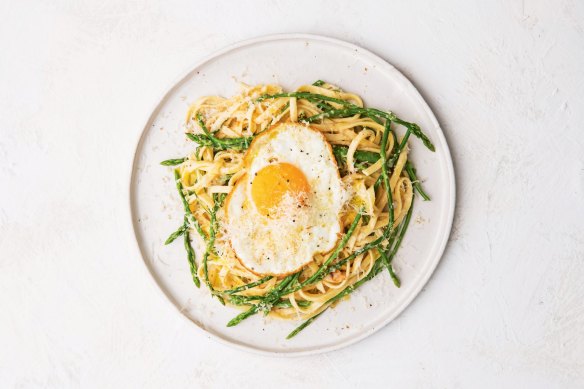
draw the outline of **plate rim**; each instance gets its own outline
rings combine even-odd
[[[130,167],[127,198],[129,203],[129,223],[131,227],[134,243],[150,280],[164,297],[164,301],[172,306],[179,315],[204,336],[232,348],[264,356],[289,357],[297,357],[320,354],[341,349],[357,343],[384,328],[404,311],[420,293],[434,273],[443,256],[450,237],[454,218],[456,199],[456,180],[451,152],[445,136],[432,110],[416,87],[403,73],[382,57],[363,47],[346,41],[317,34],[297,33],[281,33],[264,35],[236,42],[217,50],[193,63],[177,77],[172,80],[170,84],[156,101],[143,124],[135,142],[132,160]],[[451,195],[447,204],[447,218],[442,238],[434,259],[426,272],[407,298],[400,304],[393,314],[384,319],[377,326],[370,328],[355,336],[339,343],[317,349],[313,349],[301,351],[276,351],[256,348],[226,339],[219,335],[205,329],[183,313],[159,282],[146,260],[145,255],[139,242],[136,219],[135,201],[133,201],[138,157],[138,151],[144,142],[149,124],[159,112],[163,103],[167,98],[193,71],[220,56],[241,48],[264,42],[283,40],[298,40],[300,39],[313,40],[344,47],[356,51],[360,54],[383,65],[406,85],[418,103],[428,114],[435,127],[437,135],[444,147],[446,166],[446,172],[449,179],[449,190]]]

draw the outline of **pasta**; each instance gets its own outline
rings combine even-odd
[[[242,92],[230,98],[215,96],[202,97],[190,106],[186,115],[186,132],[188,137],[197,142],[191,155],[184,159],[164,161],[166,165],[177,165],[179,193],[185,202],[185,225],[174,234],[185,234],[185,241],[190,247],[190,239],[197,230],[206,244],[205,253],[196,261],[189,256],[194,279],[204,280],[213,295],[223,302],[246,310],[229,324],[234,325],[249,315],[259,312],[281,319],[308,320],[298,331],[361,284],[386,268],[397,286],[400,282],[391,265],[410,218],[415,188],[427,200],[415,176],[415,170],[408,160],[408,139],[410,135],[419,136],[431,150],[432,145],[415,124],[402,121],[393,114],[365,108],[359,95],[343,91],[333,85],[319,81],[314,84],[301,86],[295,92],[285,93],[279,85],[242,86]],[[246,171],[242,161],[252,138],[278,124],[287,122],[308,124],[322,133],[333,149],[342,182],[351,195],[340,216],[346,242],[331,253],[314,255],[314,260],[296,274],[283,278],[256,275],[241,264],[231,247],[224,226],[223,200]],[[407,132],[400,140],[391,126],[406,125]]]

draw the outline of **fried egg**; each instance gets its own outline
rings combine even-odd
[[[347,197],[341,181],[331,146],[320,132],[307,126],[293,123],[286,123],[277,126],[256,137],[244,157],[245,175],[240,178],[227,198],[225,206],[227,223],[226,228],[231,247],[242,265],[257,275],[274,275],[279,276],[291,274],[311,262],[317,253],[325,253],[333,249],[341,234],[340,214]]]

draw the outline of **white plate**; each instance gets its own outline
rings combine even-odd
[[[201,329],[222,342],[255,352],[284,355],[299,355],[330,351],[356,342],[380,329],[403,311],[426,283],[440,259],[449,235],[453,216],[455,197],[454,176],[450,154],[442,132],[432,112],[412,84],[395,68],[377,56],[361,48],[345,42],[313,35],[288,34],[264,37],[243,42],[225,49],[200,63],[174,85],[161,100],[147,122],[136,150],[130,186],[131,211],[136,238],[145,263],[157,284],[179,311]],[[394,287],[387,273],[383,272],[336,307],[329,310],[293,339],[285,341],[285,337],[298,323],[265,318],[259,314],[232,328],[227,328],[226,323],[240,311],[220,305],[203,286],[199,290],[193,285],[181,239],[169,246],[163,244],[166,237],[182,223],[183,213],[175,188],[170,168],[159,165],[162,160],[184,156],[192,149],[192,144],[185,140],[182,126],[189,103],[204,95],[231,96],[238,91],[238,80],[248,84],[277,83],[290,90],[300,85],[322,79],[363,96],[366,105],[393,111],[406,120],[418,123],[435,144],[436,153],[429,152],[417,138],[410,141],[412,159],[426,190],[432,198],[431,202],[416,201],[412,222],[394,264],[403,283],[400,289]]]

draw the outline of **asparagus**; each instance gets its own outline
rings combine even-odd
[[[380,124],[380,118],[391,121],[404,126],[420,139],[429,150],[435,151],[435,147],[427,136],[421,130],[417,124],[408,122],[401,119],[391,112],[387,112],[372,108],[363,108],[344,100],[323,95],[306,92],[292,92],[290,93],[283,93],[271,95],[265,95],[260,97],[255,101],[285,97],[294,97],[304,99],[311,101],[327,101],[337,103],[344,107],[340,109],[332,109],[310,117],[305,120],[310,123],[327,118],[349,117],[358,114],[368,117]]]
[[[388,268],[390,275],[391,278],[394,284],[397,288],[400,288],[401,286],[401,282],[399,278],[395,272],[391,263],[389,263]]]
[[[360,169],[364,169],[367,165],[375,163],[379,158],[379,154],[375,152],[368,151],[362,150],[356,150],[354,154],[355,166]],[[348,147],[336,145],[332,146],[334,156],[338,165],[342,165],[346,164],[346,160],[348,151]]]
[[[412,163],[408,160],[405,165],[405,168],[414,188],[420,195],[423,199],[425,201],[429,201],[430,197],[426,194],[422,188],[419,180],[416,175],[416,170]]]
[[[321,312],[314,316],[308,319],[301,324],[289,334],[287,335],[286,339],[291,339],[314,321],[318,317],[324,313],[330,306],[333,302],[337,301],[351,293],[360,286],[364,283],[368,281],[378,274],[380,267],[378,266],[379,260],[377,260],[372,269],[368,275],[354,284],[344,289],[338,294],[334,296],[325,302],[326,307]]]
[[[410,135],[411,131],[407,130],[399,145],[397,145],[397,138],[393,132],[391,133],[394,140],[394,146],[391,154],[392,154],[391,158],[386,162],[387,166],[385,167],[393,168],[397,162],[401,153],[407,144],[407,141]],[[381,174],[375,182],[375,189],[381,184],[383,177]]]
[[[232,149],[242,151],[246,149],[252,141],[252,137],[239,137],[235,138],[217,138],[221,144],[216,150],[223,150]],[[379,153],[365,150],[356,150],[354,154],[354,158],[357,163],[366,164],[373,164],[380,158]],[[332,145],[333,154],[338,164],[342,165],[346,162],[346,158],[348,151],[348,147],[341,145]],[[208,138],[202,134],[198,134],[186,133],[188,138],[202,146],[206,146],[213,147],[213,143]],[[183,161],[188,159],[186,158],[180,160]]]
[[[240,292],[249,289],[253,288],[262,284],[273,278],[273,276],[267,276],[263,278],[254,282],[249,283],[232,289],[222,291],[224,292],[222,293],[228,294],[232,294]]]
[[[333,102],[341,105],[345,108],[330,110],[313,116],[306,119],[306,121],[311,122],[326,118],[347,117],[359,114],[371,118],[379,123],[379,118],[383,118],[404,126],[423,142],[426,147],[432,151],[435,151],[435,147],[429,139],[421,130],[417,124],[408,122],[401,119],[391,112],[387,112],[372,108],[363,108],[344,100],[310,92],[292,92],[290,93],[282,93],[271,95],[264,95],[259,97],[256,101],[263,101],[267,99],[272,99],[284,97],[294,97],[311,101],[324,101]]]
[[[203,271],[205,279],[205,283],[213,295],[217,297],[220,302],[224,305],[225,303],[223,298],[216,292],[209,279],[208,268],[208,261],[210,253],[215,250],[214,246],[216,234],[217,224],[216,212],[217,212],[220,202],[216,201],[212,209],[208,210],[210,215],[209,239],[208,239],[205,251],[202,262],[203,267]]]
[[[174,166],[179,165],[188,159],[186,158],[179,158],[175,159],[170,159],[160,162],[160,165],[167,166]]]
[[[401,285],[401,283],[394,270],[391,264],[391,262],[389,258],[383,250],[378,250],[380,256],[383,261],[385,266],[388,270],[390,277],[392,280],[395,286],[399,288]]]
[[[184,222],[185,230],[184,234],[185,238],[185,248],[187,252],[187,258],[189,262],[194,283],[198,288],[200,284],[197,273],[197,266],[195,260],[194,250],[193,250],[190,242],[190,238],[188,230],[188,224],[192,225],[202,234],[202,230],[199,224],[192,214],[187,200],[183,192],[183,187],[178,170],[174,169],[174,176],[178,193],[184,208],[185,213]]]
[[[412,202],[404,220],[403,220],[401,229],[393,248],[389,256],[389,260],[391,264],[391,262],[395,256],[400,246],[406,231],[409,225],[411,218],[413,210],[414,199],[412,196]]]
[[[195,256],[194,251],[191,245],[190,236],[188,229],[184,232],[184,246],[187,253],[187,257],[189,265],[192,278],[197,288],[201,287],[200,286],[200,281],[198,277],[197,270],[197,266],[195,260]]]
[[[273,99],[286,97],[290,98],[293,97],[300,99],[304,99],[310,101],[324,101],[336,103],[346,107],[357,106],[345,100],[340,99],[324,95],[307,92],[291,92],[287,93],[282,93],[271,95],[263,95],[256,99],[257,103],[269,99]]]
[[[299,272],[291,276],[286,277],[278,286],[271,291],[257,304],[253,306],[248,310],[237,316],[227,324],[228,327],[235,326],[248,317],[257,313],[260,309],[267,313],[271,309],[275,301],[277,301],[283,296],[294,292],[301,289],[305,286],[317,281],[322,275],[331,262],[335,260],[342,249],[347,244],[348,240],[354,231],[362,215],[363,209],[360,209],[344,237],[342,238],[340,243],[326,261],[321,266],[314,275],[303,282],[290,288],[287,288],[290,284],[295,282],[301,273]]]
[[[250,302],[258,300],[251,298],[247,299],[235,298],[233,297],[254,297],[252,296],[233,296],[228,300],[231,304],[240,306],[243,305],[251,305]],[[288,300],[280,300],[273,304],[273,308],[278,308],[282,309],[289,308],[293,308],[292,303]],[[313,302],[306,300],[300,300],[296,302],[299,307],[304,308],[309,307]]]
[[[220,294],[228,295],[232,303],[239,305],[248,305],[254,301],[249,309],[232,319],[227,325],[234,326],[246,318],[262,310],[266,314],[273,308],[289,308],[293,305],[282,297],[321,280],[327,275],[339,269],[357,256],[376,247],[380,254],[369,274],[359,281],[327,301],[325,309],[305,322],[287,336],[288,340],[311,323],[335,302],[347,295],[379,273],[386,266],[394,283],[399,288],[400,282],[391,265],[393,259],[401,243],[411,217],[411,207],[402,223],[397,240],[393,245],[397,230],[393,228],[394,220],[393,204],[388,169],[395,165],[411,134],[419,138],[429,150],[434,151],[434,146],[418,125],[404,121],[391,112],[386,112],[371,108],[362,108],[344,100],[308,92],[295,92],[261,96],[257,101],[285,97],[294,97],[314,102],[323,113],[302,119],[308,123],[327,118],[347,117],[357,115],[368,117],[380,124],[385,121],[380,153],[358,150],[354,154],[356,165],[361,169],[382,159],[382,170],[375,187],[382,183],[387,191],[390,222],[381,236],[339,261],[334,262],[352,234],[362,215],[363,209],[361,209],[336,249],[314,274],[302,283],[297,282],[301,272],[288,276],[264,296],[241,296],[236,293],[261,285],[273,277],[268,276],[254,282],[224,291],[215,291],[209,281],[207,265],[209,255],[214,248],[217,201],[213,210],[208,210],[211,217],[211,226],[203,261],[205,281],[212,293],[224,303]],[[189,224],[195,227],[205,240],[205,235],[191,212],[184,194],[178,171],[174,171],[180,196],[185,208],[185,223],[169,236],[165,243],[169,244],[181,235],[184,236],[188,259],[195,284],[200,285],[188,228]],[[202,146],[211,147],[215,150],[246,150],[254,137],[220,138],[209,132],[200,114],[195,117],[204,134],[186,133],[187,137]],[[398,146],[395,142],[389,161],[386,156],[387,139],[390,133],[395,139],[395,135],[390,128],[390,122],[405,126],[407,132]],[[414,166],[408,161],[405,167],[415,189],[424,200],[429,200],[417,179]],[[335,145],[332,150],[339,165],[345,162],[348,150],[347,146]],[[160,162],[164,166],[175,166],[184,162],[188,158],[177,158]],[[387,252],[381,246],[388,237],[389,241]],[[301,301],[297,304],[302,307],[310,305],[310,301]],[[315,87],[324,85],[323,81],[318,80],[314,83]],[[328,103],[336,103],[343,108],[336,108]]]
[[[262,310],[265,312],[269,311],[275,302],[276,303],[280,298],[280,294],[281,290],[287,287],[292,281],[297,279],[300,273],[295,273],[295,274],[288,276],[279,284],[270,291],[264,298],[262,302],[258,304],[252,305],[252,307],[237,316],[227,323],[227,326],[230,327],[234,326],[240,323],[240,322]]]
[[[212,136],[210,132],[208,130],[204,122],[200,113],[198,113],[196,117],[196,119],[200,127],[203,131],[204,133],[214,146],[217,147],[219,146],[219,143],[216,137]]]
[[[171,243],[175,240],[180,236],[182,235],[187,231],[188,227],[186,223],[183,223],[176,231],[169,235],[164,244],[167,245]]]
[[[273,307],[282,308],[290,308],[292,307],[292,303],[288,300],[281,300],[273,305],[275,306]],[[304,308],[309,307],[312,303],[312,301],[304,300],[298,300],[300,301],[296,301],[296,303],[299,307]]]
[[[387,228],[390,232],[393,228],[395,215],[394,214],[394,208],[393,204],[392,191],[389,180],[388,173],[386,153],[386,149],[388,137],[391,130],[390,125],[391,121],[387,120],[385,126],[381,141],[380,157],[382,161],[382,169],[380,177],[382,178],[383,183],[386,193],[387,197],[387,201],[389,213],[389,222]],[[382,250],[379,250],[381,256],[385,263],[391,277],[392,271],[391,266],[388,259],[385,255]]]
[[[312,317],[308,319],[295,329],[289,334],[287,335],[286,339],[290,339],[297,335],[300,332],[306,327],[309,325],[325,311],[323,309],[323,311]]]
[[[335,302],[343,298],[351,293],[368,281],[374,278],[383,268],[384,261],[380,256],[376,261],[370,272],[362,279],[344,289],[338,294],[334,296],[325,302],[326,308],[318,314],[308,319],[288,335],[287,338],[288,340],[296,335],[311,323]],[[398,238],[390,255],[389,260],[393,259],[402,241],[409,224],[412,215],[413,207],[410,207],[402,224]]]
[[[232,149],[241,151],[246,150],[251,142],[252,137],[223,138],[218,138],[212,135],[208,136],[205,134],[200,134],[186,133],[187,137],[201,146],[205,146],[212,147],[219,151]]]
[[[248,304],[247,303],[263,300],[264,296],[256,295],[250,296],[246,296],[234,294],[227,297],[232,304],[238,305]]]
[[[340,252],[345,246],[352,235],[358,224],[363,213],[363,208],[361,208],[350,226],[347,232],[343,237],[340,242],[335,249],[327,259],[313,275],[293,288],[286,290],[283,294],[288,294],[293,293],[303,288],[308,285],[315,283],[322,279],[327,275],[326,271],[329,266],[338,256]]]
[[[381,141],[379,154],[382,161],[382,169],[380,177],[381,177],[386,191],[389,214],[389,222],[388,229],[391,230],[393,229],[394,219],[394,211],[392,193],[389,180],[388,173],[386,153],[387,144],[388,136],[391,131],[390,124],[391,122],[387,119]]]

